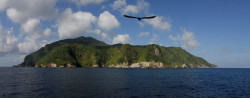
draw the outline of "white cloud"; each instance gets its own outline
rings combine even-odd
[[[11,21],[17,23],[21,25],[20,29],[22,30],[24,34],[20,34],[18,38],[14,37],[12,38],[18,41],[14,41],[15,43],[15,52],[18,52],[19,49],[19,53],[29,53],[38,49],[44,45],[44,43],[40,40],[45,39],[53,34],[53,33],[49,27],[44,30],[39,26],[43,25],[41,21],[48,21],[55,18],[57,15],[58,10],[55,8],[57,1],[58,0],[6,0],[8,1],[3,4],[2,2],[5,0],[0,0],[1,4],[0,5],[4,5],[6,6],[4,7],[1,6],[2,9],[6,9],[6,14]]]
[[[147,36],[151,33],[147,32],[141,32],[138,36],[140,37]]]
[[[61,39],[70,38],[75,38],[81,36],[85,33],[88,33],[93,32],[92,28],[92,24],[96,22],[96,17],[91,14],[92,13],[79,11],[75,13],[72,13],[72,11],[69,7],[68,9],[66,9],[62,16],[58,21],[58,30],[59,36]]]
[[[123,14],[135,14],[139,13],[139,8],[138,10],[137,6],[133,5],[129,5],[125,7],[125,8],[121,10]]]
[[[99,27],[103,29],[108,31],[114,28],[118,28],[120,24],[118,20],[117,20],[115,16],[110,13],[108,12],[110,11],[104,11],[104,12],[100,14],[98,21],[98,23]]]
[[[44,43],[43,43],[36,41],[36,37],[34,40],[32,37],[27,36],[25,39],[25,41],[18,44],[18,48],[20,53],[29,53],[33,52],[37,50],[46,44]]]
[[[148,9],[150,6],[150,4],[144,0],[137,0],[137,7],[141,10],[148,10]]]
[[[50,43],[46,40],[41,40],[52,35],[53,34],[54,34],[51,30],[50,28],[46,28],[45,30],[37,29],[34,33],[30,34],[25,37],[24,41],[20,42],[19,42],[17,46],[19,50],[18,52],[21,53],[30,53],[35,51],[44,46],[48,43]]]
[[[94,34],[99,35],[101,34],[101,30],[97,29],[96,28],[93,32]]]
[[[183,33],[180,37],[179,35],[176,37],[171,36],[173,35],[169,35],[169,38],[174,41],[177,42],[177,41],[181,41],[182,43],[182,47],[185,49],[191,49],[191,50],[196,48],[199,44],[197,41],[196,39],[195,41],[195,37],[193,33],[194,32],[187,31],[184,29],[183,28]]]
[[[21,28],[25,31],[23,32],[34,32],[37,27],[40,23],[40,20],[38,19],[31,19],[27,20],[27,22],[22,24]]]
[[[171,35],[169,35],[169,38],[174,41],[177,41],[181,39],[180,36],[174,37]]]
[[[29,34],[27,34],[27,35],[24,40],[24,41],[18,43],[17,48],[18,46],[19,51],[17,52],[22,53],[29,53],[33,52],[46,45],[49,42],[46,40],[40,40],[46,38],[56,33],[52,32],[50,28],[45,28],[47,29],[43,30],[39,28],[38,28],[34,30],[35,31]]]
[[[57,0],[8,0],[7,5],[6,14],[11,21],[16,23],[21,24],[21,29],[26,35],[20,37],[24,37],[24,39],[24,41],[20,40],[18,40],[23,42],[17,42],[15,43],[16,51],[17,53],[18,49],[20,53],[29,53],[38,49],[43,45],[41,44],[43,43],[39,42],[41,38],[45,38],[51,35],[52,35],[53,32],[48,28],[47,28],[44,30],[39,27],[41,25],[40,21],[43,20],[48,20],[53,19],[56,17],[57,13],[57,9],[55,9],[55,7]],[[23,39],[23,38],[19,38],[22,39]]]
[[[44,37],[48,37],[56,33],[52,32],[50,28],[46,28],[43,32]]]
[[[117,43],[125,44],[129,44],[130,42],[130,38],[128,34],[123,34],[125,35],[118,35],[114,36],[113,40],[113,44],[119,44]]]
[[[148,24],[153,26],[155,29],[164,30],[170,30],[171,28],[171,24],[167,21],[165,20],[163,16],[158,16],[153,19],[144,20],[144,22]]]
[[[111,40],[108,34],[107,33],[103,33],[101,34],[102,38],[103,39],[109,41]]]
[[[144,1],[145,0],[137,0],[137,4],[135,5],[128,5],[123,9],[121,9],[122,13],[125,14],[137,14],[141,12],[147,12],[150,6],[150,4],[149,3]]]
[[[41,24],[40,20],[48,20],[53,19],[55,18],[57,14],[57,10],[55,7],[57,0],[8,0],[6,4],[7,9],[6,10],[6,14],[11,21],[16,23],[21,24],[21,30],[27,35],[23,36],[19,36],[24,38],[21,38],[19,39],[25,39],[24,41],[20,40],[18,40],[23,42],[17,42],[16,46],[20,53],[29,53],[41,47],[41,42],[38,42],[42,39],[40,38],[44,38],[48,37],[54,33],[49,29],[51,28],[47,28],[44,30],[38,26],[42,25]]]
[[[23,23],[27,21],[27,20],[31,18],[35,18],[44,20],[47,19],[51,19],[55,17],[57,13],[57,10],[53,7],[55,7],[56,3],[57,0],[8,0],[8,6],[6,13],[7,11],[7,16],[14,22],[19,23]]]
[[[153,37],[150,39],[149,44],[156,44],[156,43],[158,40],[158,35],[154,34],[153,33]]]
[[[26,15],[21,13],[22,12],[20,12],[13,8],[8,8],[6,12],[8,13],[6,13],[9,18],[14,22],[19,23],[25,22]]]
[[[41,44],[37,44],[36,42],[32,41],[26,41],[18,44],[18,48],[20,53],[29,53],[35,51],[41,47]]]
[[[110,6],[114,9],[119,9],[127,5],[126,0],[115,0],[113,4]]]
[[[18,38],[13,34],[13,29],[12,27],[9,31],[3,30],[1,24],[0,27],[0,36],[1,34],[0,39],[0,54],[3,53],[16,51],[14,50],[18,48],[16,47],[18,42]]]
[[[190,32],[185,30],[183,32],[182,38],[183,44],[183,48],[188,49],[192,49],[196,48],[199,44],[195,39],[195,37],[193,33],[194,32]]]
[[[5,9],[8,5],[8,0],[0,0],[0,11],[6,10]]]
[[[53,33],[50,28],[45,28],[47,29],[43,30],[40,28],[39,29],[40,21],[41,20],[35,19],[30,19],[28,20],[27,21],[27,22],[22,24],[21,27],[23,31],[27,34],[27,36],[33,37],[34,40],[36,40],[42,37],[46,37],[44,38],[51,36]]]
[[[0,24],[0,54],[2,54],[11,52],[28,53],[35,51],[45,45],[48,42],[38,42],[40,41],[39,39],[43,37],[47,37],[54,33],[48,28],[44,30],[44,31],[38,28],[33,30],[35,31],[34,32],[29,34],[25,37],[24,41],[20,42],[21,41],[20,38],[16,37],[13,33],[13,28],[7,31],[6,30],[2,30],[2,26]]]
[[[100,4],[106,0],[72,0],[72,2],[73,2],[80,6],[86,6],[90,4]]]
[[[127,5],[126,0],[117,0],[110,6],[115,10],[121,10],[119,11],[123,14],[137,14],[141,12],[147,12],[150,6],[150,5],[149,3],[144,1],[145,0],[137,0],[137,4],[135,5]]]

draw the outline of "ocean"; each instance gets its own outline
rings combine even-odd
[[[148,97],[175,97],[179,98],[194,97],[223,97],[227,98],[234,97],[241,97],[245,98],[250,97],[250,69],[238,68],[226,68],[204,69],[138,69],[129,69],[107,68],[30,68],[8,67],[2,67],[0,70],[0,97],[58,97],[101,97],[99,98],[112,97],[110,98],[117,97],[141,98]]]

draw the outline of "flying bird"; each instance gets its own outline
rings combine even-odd
[[[142,19],[151,19],[156,17],[157,16],[144,17],[136,17],[132,16],[124,15],[124,17],[131,18],[135,18],[139,20],[140,22],[141,20]]]

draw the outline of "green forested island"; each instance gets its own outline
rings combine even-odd
[[[97,40],[91,37],[82,37],[84,36],[78,38],[61,40],[47,45],[32,53],[26,56],[23,63],[19,64],[18,67],[105,67],[128,68],[213,68],[218,66],[209,63],[203,59],[199,57],[195,56],[191,54],[179,47],[164,47],[157,45],[153,44],[149,45],[137,45],[121,44],[109,45],[103,42]]]

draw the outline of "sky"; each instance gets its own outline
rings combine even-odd
[[[82,36],[90,36],[102,41],[110,45],[119,43],[137,45],[158,44],[165,47],[181,47],[192,54],[203,58],[210,63],[217,65],[222,68],[250,68],[250,11],[250,0],[0,0],[0,67],[9,67],[21,63],[25,56],[52,42],[64,39],[75,38]],[[123,15],[139,16],[140,17],[156,15],[157,18],[139,21],[136,19],[131,19],[123,17]]]

